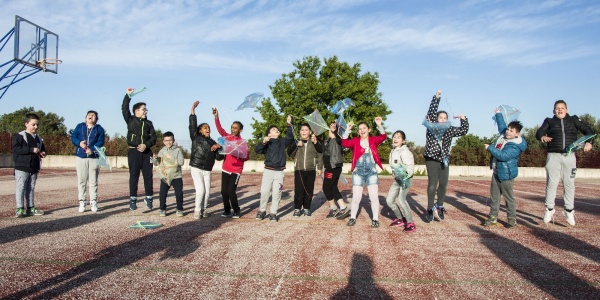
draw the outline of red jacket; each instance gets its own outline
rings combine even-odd
[[[353,171],[358,160],[365,152],[363,148],[360,145],[360,137],[355,137],[351,139],[342,139],[342,146],[346,148],[352,148],[353,154],[351,171]],[[374,159],[377,164],[383,171],[383,167],[381,163],[381,160],[378,153],[377,146],[385,141],[387,137],[385,133],[375,136],[369,136],[368,141],[369,139],[369,146]]]
[[[222,166],[222,170],[230,173],[241,174],[243,169],[244,163],[248,158],[244,159],[236,157],[231,154],[226,155]],[[237,137],[230,134],[225,131],[222,127],[219,119],[215,117],[215,123],[217,130],[221,136],[230,141],[237,140],[243,140],[239,134]]]

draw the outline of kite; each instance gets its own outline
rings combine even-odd
[[[338,129],[339,135],[342,136],[343,136],[347,128],[347,123],[344,118],[343,115],[341,115],[337,118],[336,122],[336,126]]]
[[[165,182],[169,185],[171,185],[171,183],[174,178],[178,172],[179,171],[177,166],[178,166],[176,159],[172,157],[167,157],[166,155],[161,157],[157,157],[159,164],[158,168],[160,173],[163,177]]]
[[[309,124],[312,130],[315,135],[319,135],[329,130],[329,127],[317,109],[314,109],[316,110],[312,113],[308,115],[303,117],[305,121]]]
[[[400,184],[403,189],[408,189],[406,188],[410,187],[410,182],[407,170],[406,169],[406,165],[401,163],[393,164],[393,162],[390,166],[395,179],[400,182]]]
[[[136,91],[134,89],[134,93],[133,91],[130,95],[129,93],[129,98],[133,98],[132,97],[147,90],[147,88],[146,87],[142,87],[142,88]]]
[[[239,105],[236,110],[237,111],[247,108],[254,108],[258,104],[259,100],[263,98],[264,94],[259,92],[246,96],[244,102]]]
[[[100,147],[94,146],[96,154],[98,155],[98,162],[99,166],[105,168],[109,170],[111,170],[111,166],[109,162],[105,153],[105,147]]]
[[[354,105],[353,101],[349,98],[345,98],[345,99],[337,101],[335,105],[331,108],[330,107],[330,112],[331,112],[336,115],[342,115],[345,110]]]
[[[581,137],[566,148],[566,152],[565,157],[575,151],[582,149],[585,147],[585,143],[592,139],[597,135],[595,134],[591,134],[593,135],[586,135]]]
[[[436,140],[440,148],[441,151],[442,147],[442,139],[444,135],[447,131],[452,125],[452,123],[450,122],[431,122],[427,119],[425,119],[422,123],[427,129],[434,137]],[[447,167],[449,163],[449,161],[448,157],[444,157],[442,163],[443,161],[444,166]]]
[[[220,154],[227,155],[229,154],[241,159],[245,159],[248,158],[249,152],[247,141],[243,139],[228,140],[223,137],[218,137],[217,142],[221,147],[219,151]]]
[[[508,124],[513,121],[517,121],[519,117],[521,112],[518,109],[508,105],[501,105],[497,108],[502,115],[506,124]],[[492,119],[496,122],[496,118],[493,115]]]
[[[153,222],[143,221],[137,221],[136,224],[129,226],[129,228],[138,229],[154,229],[162,226],[162,224],[157,223]]]

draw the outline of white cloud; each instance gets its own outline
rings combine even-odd
[[[367,14],[362,11],[387,1],[341,1],[257,1],[245,0],[211,1],[59,1],[43,10],[32,9],[45,3],[41,1],[5,1],[4,6],[9,11],[31,13],[27,18],[59,34],[61,38],[60,51],[66,63],[93,65],[97,63],[136,66],[145,65],[149,61],[161,60],[159,66],[174,67],[179,66],[218,67],[260,70],[271,72],[282,68],[280,61],[285,57],[297,57],[324,52],[340,54],[351,52],[397,54],[417,50],[426,53],[440,53],[466,60],[489,60],[523,65],[540,64],[597,55],[598,42],[593,30],[581,31],[582,27],[597,27],[600,20],[600,10],[597,5],[584,5],[571,2],[555,1],[534,4],[517,2],[464,2],[456,7],[452,5],[435,11],[414,14],[400,8],[393,10],[375,9]],[[570,44],[568,48],[552,47],[557,43]],[[577,36],[569,37],[569,30],[577,31]],[[10,24],[4,21],[0,25]]]

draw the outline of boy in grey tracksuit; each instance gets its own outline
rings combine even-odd
[[[284,175],[283,172],[286,166],[286,149],[294,140],[291,122],[291,116],[287,117],[287,130],[285,138],[280,138],[280,134],[279,130],[276,126],[272,125],[266,131],[267,136],[262,141],[256,145],[255,150],[256,154],[264,154],[265,158],[265,163],[261,186],[260,209],[255,219],[262,220],[266,217],[266,212],[267,204],[270,194],[272,195],[272,202],[269,217],[270,221],[274,222],[278,222],[277,212],[282,191]]]
[[[546,177],[546,189],[544,223],[549,223],[555,212],[554,207],[558,184],[562,179],[564,190],[564,209],[563,214],[570,225],[575,226],[574,211],[574,198],[575,188],[574,183],[576,172],[576,158],[574,153],[567,154],[566,149],[570,144],[577,140],[577,133],[580,132],[586,135],[594,134],[590,126],[581,120],[575,115],[572,116],[568,114],[567,103],[563,100],[557,100],[554,105],[554,117],[545,119],[543,123],[536,133],[536,138],[547,144]],[[583,151],[589,151],[593,148],[591,142],[587,142]]]

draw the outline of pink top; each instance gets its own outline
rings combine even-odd
[[[346,148],[352,148],[353,154],[351,171],[354,170],[356,163],[360,157],[365,153],[365,150],[360,146],[361,137],[355,137],[351,139],[342,139],[342,146]],[[377,146],[385,141],[388,136],[384,133],[377,136],[369,136],[368,140],[369,142],[369,147],[375,161],[380,168],[383,169],[380,158],[378,153]]]
[[[229,154],[224,156],[225,158],[222,167],[223,171],[237,174],[241,174],[243,169],[244,163],[248,158],[243,159]],[[222,127],[219,119],[215,117],[215,123],[217,130],[221,136],[230,141],[237,140],[243,140],[239,134],[237,137],[230,134],[225,131]]]

